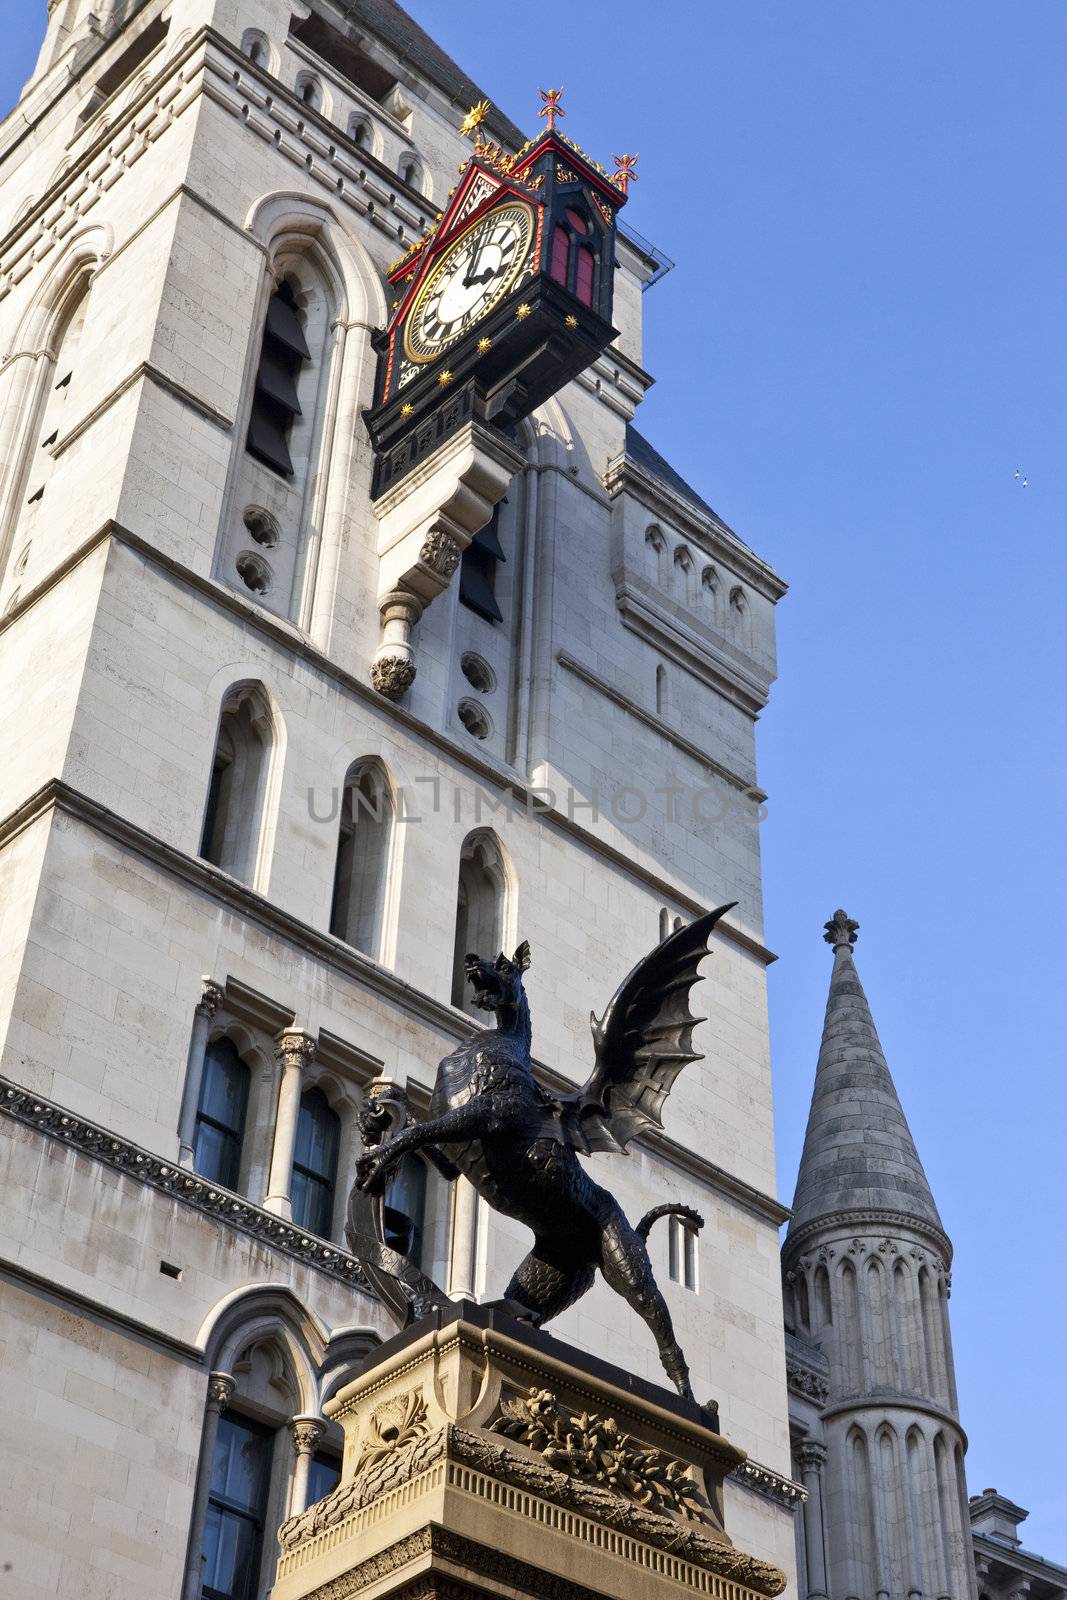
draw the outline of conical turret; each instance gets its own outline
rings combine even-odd
[[[798,1555],[805,1600],[887,1600],[904,1595],[923,1600],[974,1600],[975,1588],[963,1466],[965,1439],[959,1426],[948,1313],[950,1246],[884,1055],[852,954],[859,925],[839,909],[825,926],[834,964],[792,1219],[783,1251],[789,1347],[790,1415],[797,1469],[808,1491]]]
[[[926,1222],[943,1232],[936,1206],[895,1088],[852,954],[859,925],[839,910],[826,925],[826,939],[834,948],[834,962],[813,1094],[794,1201],[790,1234],[818,1219],[848,1210],[897,1212]]]

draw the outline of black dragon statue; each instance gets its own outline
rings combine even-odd
[[[495,1026],[478,1032],[440,1062],[428,1120],[403,1126],[381,1109],[368,1112],[363,1132],[367,1148],[358,1163],[349,1221],[349,1240],[381,1287],[391,1275],[409,1307],[428,1308],[441,1291],[383,1243],[382,1200],[388,1175],[407,1154],[420,1150],[449,1178],[464,1174],[490,1206],[530,1227],[535,1242],[505,1291],[502,1308],[539,1326],[561,1313],[590,1289],[598,1268],[609,1285],[625,1298],[653,1332],[664,1368],[683,1397],[692,1398],[688,1369],[650,1263],[645,1239],[655,1219],[677,1213],[699,1227],[703,1219],[684,1205],[659,1205],[632,1227],[615,1198],[589,1176],[578,1155],[623,1151],[639,1134],[662,1126],[662,1107],[680,1070],[700,1056],[691,1046],[696,1019],[688,1000],[717,921],[733,906],[727,904],[675,931],[642,960],[621,984],[601,1019],[591,1018],[596,1065],[582,1089],[556,1098],[536,1082],[531,1057],[531,1016],[522,978],[531,963],[528,943],[492,962],[470,953],[464,963],[476,1006],[495,1017]],[[376,1242],[367,1239],[377,1205]]]

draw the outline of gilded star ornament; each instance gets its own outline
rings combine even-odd
[[[576,329],[578,326],[578,320],[576,316],[572,314],[568,314],[565,319],[565,326],[571,329]]]
[[[410,402],[405,402],[401,408],[401,417],[407,417],[414,414],[415,406]]]
[[[515,315],[519,320],[523,320],[531,314],[532,308],[529,303],[523,302],[517,307]]]
[[[480,353],[485,353],[492,347],[492,339],[488,336],[484,336],[478,340],[477,348]]]
[[[483,99],[472,106],[469,110],[459,126],[459,132],[464,136],[475,134],[477,142],[481,142],[478,131],[487,118],[491,108],[491,102],[487,99]]]
[[[447,386],[453,379],[453,374],[451,370],[446,368],[438,376],[438,383],[442,386]]]

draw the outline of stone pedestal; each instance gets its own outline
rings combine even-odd
[[[745,1457],[712,1429],[709,1413],[649,1383],[489,1309],[466,1302],[437,1311],[377,1350],[361,1373],[325,1408],[343,1427],[346,1442],[341,1482],[327,1498],[284,1524],[273,1600],[482,1600],[488,1596],[545,1600],[659,1600],[696,1594],[730,1600],[778,1596],[786,1582],[777,1567],[734,1548],[723,1525],[723,1480]]]

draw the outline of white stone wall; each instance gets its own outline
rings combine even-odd
[[[693,508],[661,506],[647,486],[608,479],[641,388],[640,266],[624,249],[615,299],[619,346],[540,413],[521,438],[527,465],[509,491],[501,630],[459,607],[454,587],[431,606],[414,636],[420,676],[401,710],[373,695],[368,670],[379,632],[370,450],[359,418],[374,383],[369,334],[386,312],[382,270],[435,215],[466,152],[454,110],[432,84],[407,82],[385,110],[286,39],[291,5],[174,0],[166,42],[80,129],[95,79],[163,7],[150,0],[102,52],[63,7],[80,71],[50,57],[0,135],[1,398],[0,701],[12,760],[0,776],[0,818],[14,818],[31,795],[58,783],[30,828],[0,821],[0,1069],[7,1078],[165,1159],[174,1160],[190,1033],[204,975],[255,993],[300,1026],[423,1090],[465,1024],[449,1008],[459,848],[472,827],[493,827],[513,871],[508,936],[529,938],[536,1055],[572,1081],[589,1070],[588,1016],[657,939],[660,920],[737,899],[701,993],[703,1062],[683,1075],[667,1109],[668,1146],[593,1163],[632,1217],[674,1196],[705,1212],[698,1292],[665,1285],[700,1396],[719,1399],[725,1432],[773,1470],[789,1474],[777,1243],[753,730],[773,672],[774,576]],[[48,1302],[26,1277],[9,1308],[21,1372],[17,1417],[38,1416],[57,1455],[65,1432],[78,1444],[61,1527],[34,1463],[21,1465],[28,1542],[50,1529],[40,1592],[174,1593],[185,1550],[206,1374],[197,1364],[220,1304],[248,1285],[284,1282],[324,1332],[382,1319],[331,1280],[23,1129],[13,1133],[10,1262],[52,1285]],[[337,311],[322,426],[328,438],[299,537],[308,561],[289,617],[267,613],[231,568],[248,405],[270,272],[301,249],[321,273]],[[355,956],[327,933],[338,830],[331,799],[354,759],[381,758],[417,816],[397,830],[388,971]],[[197,861],[216,728],[225,691],[247,680],[261,684],[276,724],[260,870],[250,891]],[[79,272],[90,282],[85,334],[30,551],[17,574],[35,401],[48,391],[56,305]],[[651,1377],[661,1375],[648,1331],[600,1284],[558,1331]],[[730,1496],[736,1540],[786,1563],[789,1513],[739,1487]],[[474,741],[457,716],[465,649],[492,661],[494,737]],[[499,1294],[526,1242],[510,1223],[480,1219],[479,1292]],[[92,1320],[78,1296],[191,1347],[185,1361]],[[265,1023],[256,1035],[265,1140],[278,1076]],[[389,176],[405,151],[417,151],[431,198],[411,194]],[[325,99],[316,113],[293,96],[298,72],[318,72]],[[273,61],[258,69],[237,51],[249,28],[266,36]],[[371,119],[372,156],[344,137],[352,115]],[[92,1444],[113,1456],[112,1477],[96,1483]],[[668,541],[662,568],[645,537],[654,522]],[[529,785],[553,791],[544,815],[527,803]],[[180,1286],[159,1273],[161,1258],[184,1263]],[[699,580],[712,562],[721,583],[714,596]],[[666,705],[656,702],[656,666],[667,671]],[[666,1228],[652,1250],[666,1279]],[[263,1187],[270,1151],[260,1151],[254,1184]],[[111,1530],[88,1553],[91,1524]],[[153,1385],[161,1419],[144,1421]],[[696,573],[673,558],[684,542]]]

